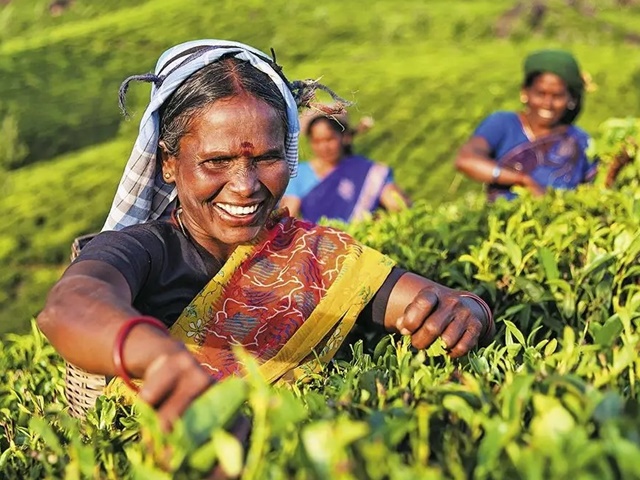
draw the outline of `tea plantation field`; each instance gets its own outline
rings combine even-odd
[[[612,154],[640,138],[636,117],[640,117],[640,59],[634,38],[640,34],[640,8],[636,2],[549,0],[542,22],[534,24],[526,3],[506,0],[418,0],[365,2],[258,0],[209,2],[154,0],[75,1],[61,16],[51,16],[44,0],[0,1],[0,205],[4,213],[0,234],[0,478],[206,478],[213,467],[223,474],[250,479],[439,479],[617,479],[640,478],[640,402],[640,159],[625,169],[613,189],[603,188],[603,176]],[[100,229],[132,144],[149,87],[132,85],[129,98],[134,120],[123,120],[117,108],[117,87],[125,76],[150,70],[158,54],[171,44],[198,37],[221,37],[243,41],[267,51],[272,47],[289,78],[318,78],[355,103],[351,118],[372,115],[376,126],[356,141],[357,151],[393,166],[396,180],[418,202],[411,210],[344,228],[365,243],[394,257],[401,266],[453,287],[477,292],[493,306],[499,330],[494,343],[454,362],[438,346],[416,353],[400,338],[370,335],[322,372],[289,388],[269,388],[254,374],[217,385],[195,404],[172,436],[161,435],[145,405],[129,406],[115,398],[102,398],[82,423],[66,413],[63,362],[30,321],[43,303],[47,291],[65,268],[73,237]],[[604,163],[596,183],[578,190],[486,206],[480,186],[461,179],[452,169],[455,152],[481,118],[497,109],[518,109],[521,61],[528,51],[547,46],[571,48],[593,80],[579,124],[593,134]],[[241,413],[252,420],[252,436],[242,445],[227,430]]]

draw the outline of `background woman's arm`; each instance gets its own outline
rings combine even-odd
[[[483,138],[478,136],[474,136],[461,147],[457,155],[455,162],[455,168],[462,173],[474,180],[484,183],[493,183],[506,186],[522,186],[527,188],[535,195],[544,195],[545,189],[536,182],[528,175],[509,168],[503,167],[496,169],[497,163],[490,155],[490,147],[487,141]]]
[[[385,185],[381,193],[380,200],[380,205],[386,210],[392,212],[397,212],[411,206],[411,201],[407,194],[400,189],[395,183],[391,182]]]
[[[300,198],[288,195],[285,195],[281,200],[279,206],[288,208],[290,216],[295,217],[300,217],[301,200]]]

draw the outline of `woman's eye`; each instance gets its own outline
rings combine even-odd
[[[268,157],[260,157],[254,160],[256,164],[257,163],[269,164],[278,162],[283,160],[283,158],[279,156],[270,156]]]
[[[219,158],[215,159],[209,159],[202,163],[210,167],[226,167],[230,164],[232,160],[230,159]]]

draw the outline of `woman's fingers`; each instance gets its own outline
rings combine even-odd
[[[423,326],[425,319],[438,307],[438,297],[434,292],[423,288],[413,300],[405,309],[404,313],[398,319],[396,323],[396,327],[399,332],[404,335],[411,335]]]
[[[411,336],[411,342],[414,347],[420,349],[428,348],[437,338],[441,336],[452,320],[451,313],[448,309],[439,307],[438,309],[426,318],[421,327],[414,332]]]
[[[477,345],[480,335],[481,327],[476,328],[469,326],[464,332],[464,333],[460,339],[453,347],[449,349],[449,355],[453,358],[457,358],[462,356],[468,353],[473,347]]]
[[[207,373],[198,366],[200,370],[200,374],[196,375],[181,375],[175,388],[162,404],[157,408],[157,412],[163,423],[165,430],[170,430],[174,422],[186,411],[190,404],[212,384],[212,379]]]
[[[176,382],[176,377],[177,373],[176,369],[171,368],[167,368],[167,361],[170,355],[162,355],[150,364],[145,373],[142,387],[139,393],[139,397],[144,401],[155,407],[159,406],[171,392]]]
[[[438,292],[439,296],[431,288],[421,290],[411,303],[407,306],[404,313],[398,320],[396,325],[399,332],[405,335],[411,335],[411,342],[414,347],[420,349],[428,348],[437,338],[441,337],[451,356],[455,358],[464,355],[477,344],[483,329],[482,317],[484,313],[480,306],[472,299],[460,297],[458,292],[443,290]]]
[[[201,367],[190,353],[186,350],[175,354],[158,358],[150,365],[145,373],[144,383],[139,395],[141,399],[152,405],[156,409],[165,430],[170,430],[174,422],[181,416],[191,403],[195,399],[211,385],[213,381],[209,374]]]
[[[451,319],[450,323],[445,328],[441,336],[447,350],[447,351],[451,352],[461,339],[467,330],[469,316],[463,311],[458,311],[456,318]]]

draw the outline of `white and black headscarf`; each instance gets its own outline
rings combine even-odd
[[[125,227],[168,216],[177,194],[175,185],[165,183],[156,158],[160,133],[160,109],[180,85],[195,72],[227,55],[246,61],[267,75],[275,84],[286,102],[288,130],[285,141],[285,155],[291,177],[296,175],[298,163],[298,138],[299,134],[298,105],[314,93],[304,92],[306,87],[327,89],[313,81],[297,82],[290,83],[276,71],[278,67],[272,59],[259,50],[238,42],[211,39],[187,42],[173,47],[162,54],[158,61],[153,74],[136,75],[125,80],[120,91],[121,106],[130,80],[140,80],[153,82],[150,101],[141,119],[138,136],[119,185],[103,230],[119,230]]]

